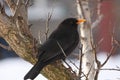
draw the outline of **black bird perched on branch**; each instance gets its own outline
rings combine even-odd
[[[79,42],[79,35],[77,30],[78,24],[81,24],[79,23],[86,21],[83,19],[69,18],[67,19],[66,19],[60,24],[56,30],[52,32],[52,33],[46,41],[40,48],[39,46],[38,53],[38,60],[31,70],[28,72],[24,78],[24,80],[30,79],[33,80],[40,72],[43,68],[44,67],[52,62],[53,62],[60,59],[65,59],[66,57],[67,56],[75,49]]]

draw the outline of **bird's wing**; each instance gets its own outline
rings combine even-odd
[[[57,54],[61,52],[61,51],[58,45],[56,40],[52,39],[48,39],[39,49],[38,56],[41,61],[45,61],[57,55],[59,55]]]
[[[67,55],[68,55],[75,49],[79,42],[79,37],[78,33],[74,33],[74,34],[69,35],[71,36],[67,35],[64,37],[60,39],[58,37],[58,42],[59,42],[62,48],[66,54]],[[67,39],[64,39],[65,38]]]
[[[67,30],[60,30],[58,29],[54,31],[49,37],[49,39],[54,39],[61,45],[64,50],[66,50],[69,46],[73,44],[76,37],[77,34],[77,37],[79,37],[77,33],[77,32],[72,33],[70,30],[65,31]]]
[[[55,40],[49,40],[42,45],[44,46],[41,46],[40,50],[39,48],[39,56],[40,60],[41,60],[45,61],[50,59],[62,53],[62,55],[64,50],[66,50],[70,47],[64,44],[60,45],[62,44],[60,43]],[[70,43],[69,45],[71,45]],[[63,49],[63,51],[61,50]]]
[[[39,54],[40,60],[45,60],[45,61],[57,56],[60,54],[64,54],[63,53],[64,50],[66,54],[68,54],[74,49],[71,49],[72,47],[75,43],[76,38],[80,39],[79,38],[79,36],[77,32],[76,32],[72,34],[71,35],[69,31],[64,31],[66,32],[62,31],[61,33],[61,30],[55,30],[50,36],[46,42],[39,48]],[[61,49],[62,47],[63,51]],[[70,49],[72,50],[67,50]]]

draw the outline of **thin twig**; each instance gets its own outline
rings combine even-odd
[[[49,24],[53,14],[53,7],[51,11],[51,12],[48,13],[48,17],[46,23],[46,32],[45,33],[46,39],[47,41],[49,30]]]
[[[29,24],[28,26],[29,30],[30,30],[33,25],[34,24]]]
[[[98,46],[103,42],[104,38],[101,38],[96,45],[97,46]],[[97,47],[96,46],[96,48],[97,48]]]
[[[65,63],[74,74],[75,74],[75,71],[73,71],[71,66],[64,60],[63,60]]]
[[[119,69],[117,68],[103,68],[99,70],[104,70],[115,71],[120,71],[120,67]]]
[[[21,0],[17,0],[17,3],[13,16],[14,19],[17,17],[20,10],[19,11],[21,4]]]
[[[79,75],[78,76],[81,79],[81,75],[82,75],[82,58],[84,54],[82,53],[82,47],[81,48],[79,48],[81,52],[79,53],[80,64],[79,67],[80,69],[79,69]],[[81,53],[81,54],[80,54]]]
[[[115,39],[114,38],[114,42],[120,47],[120,41],[119,41]]]
[[[64,51],[62,47],[58,41],[57,42],[57,43],[62,52],[65,57],[67,57],[67,56]],[[69,70],[70,68],[72,72],[75,73],[72,69],[70,65],[65,61],[64,61],[67,65],[69,68]],[[70,59],[69,61],[71,61]],[[76,67],[76,66],[75,65],[75,67]],[[78,69],[78,68],[77,67],[77,69]]]
[[[64,51],[62,47],[58,41],[57,42],[57,43],[62,52],[66,59],[67,56]]]
[[[89,76],[93,66],[94,66],[94,61],[91,65],[91,66],[86,76],[88,80],[88,76]]]
[[[84,8],[83,10],[83,8],[81,0],[76,0],[77,2],[77,6],[78,4],[81,10],[82,16],[85,20]]]
[[[57,40],[57,43],[62,52],[65,57],[67,57],[67,56],[59,42]],[[69,58],[68,60],[78,69],[79,69]]]
[[[114,48],[113,46],[110,52],[110,53],[106,59],[101,65],[102,68],[108,61],[114,52],[116,51],[117,47],[118,46],[114,46]]]
[[[0,43],[0,48],[1,46],[4,50],[5,49],[9,51],[12,51],[11,47],[9,46],[4,45]]]
[[[77,64],[73,63],[70,59],[68,59],[71,64],[73,64],[79,71],[79,68],[75,65]]]
[[[99,19],[97,19],[93,22],[91,26],[92,28],[93,29],[99,25],[103,18],[103,15],[101,15],[97,18]]]
[[[117,48],[117,46],[112,46],[110,53],[107,57],[106,59],[103,63],[102,65],[101,63],[101,67],[103,67],[108,61],[112,55],[114,52],[115,54],[115,52]],[[115,33],[114,28],[113,31],[111,35],[112,35],[112,40],[111,38],[112,42],[113,44],[114,42],[117,43],[114,37]]]
[[[38,39],[40,45],[41,43],[42,45],[41,36],[41,32],[39,30],[38,37],[39,41]]]
[[[96,46],[94,47],[92,44],[92,48],[93,50],[95,55],[95,59],[97,66],[96,74],[95,75],[94,80],[98,80],[98,75],[100,70],[99,70],[101,67],[101,63],[98,59],[97,57]]]

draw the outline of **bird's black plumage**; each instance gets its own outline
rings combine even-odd
[[[37,62],[33,67],[26,75],[24,78],[24,80],[31,79],[33,80],[39,73],[43,68],[44,67],[52,62],[53,62],[60,59],[65,59],[66,57],[67,56],[75,49],[79,42],[79,35],[77,29],[78,26],[77,21],[79,21],[75,18],[69,18],[67,19],[66,19],[60,24],[56,30],[52,32],[52,33],[49,37],[38,50],[38,60]],[[64,51],[65,52],[65,56],[64,54],[62,50],[61,51],[61,47]]]

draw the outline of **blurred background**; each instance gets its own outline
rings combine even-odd
[[[38,40],[38,36],[40,35],[42,44],[45,41],[46,35],[45,35],[47,23],[48,15],[52,14],[51,21],[50,19],[49,24],[48,29],[49,27],[48,35],[58,26],[60,22],[67,18],[72,17],[77,17],[77,12],[75,0],[31,0],[30,4],[33,5],[29,7],[28,12],[29,19],[29,23],[32,24],[31,29],[31,31],[34,37]],[[104,15],[103,16],[102,20],[98,26],[94,28],[93,27],[93,32],[94,40],[97,45],[100,41],[100,43],[97,49],[98,56],[101,62],[102,62],[105,60],[107,53],[108,55],[113,45],[112,40],[112,34],[114,31],[114,36],[116,39],[116,40],[120,41],[120,5],[120,0],[101,0],[101,2],[100,13]],[[6,50],[1,47],[0,48],[0,79],[3,80],[23,80],[24,75],[27,73],[32,66],[31,64],[23,60],[16,55],[14,51],[10,51]],[[116,74],[112,75],[113,71],[101,71],[100,75],[99,80],[120,80],[120,72],[116,71],[113,72]],[[105,67],[115,68],[116,66],[120,66],[120,62],[119,64],[120,58],[120,48],[117,48],[117,49],[112,57],[108,62]],[[6,45],[8,45],[4,39],[0,38],[0,43]],[[9,9],[6,4],[6,11],[8,15],[11,15],[11,13]],[[46,78],[42,77],[41,79],[41,75],[39,75],[36,80],[46,80]],[[77,54],[78,50],[79,49],[77,49],[73,52]],[[106,77],[102,77],[105,75],[106,75]],[[2,1],[2,0],[0,1],[1,3]],[[76,64],[78,64],[77,62]]]

